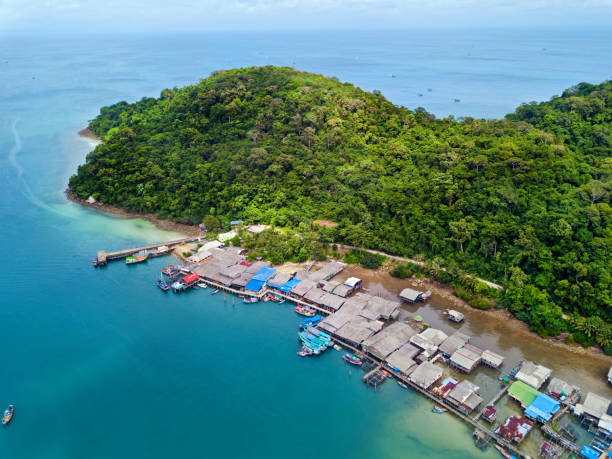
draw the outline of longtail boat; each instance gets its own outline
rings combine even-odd
[[[353,365],[360,366],[362,365],[362,361],[358,357],[351,353],[345,353],[342,357],[346,362],[351,364]]]
[[[312,308],[307,307],[302,305],[297,305],[294,309],[297,313],[306,317],[313,317],[315,314],[315,310]]]
[[[7,409],[4,412],[4,414],[2,420],[2,424],[4,425],[8,424],[11,420],[13,416],[14,411],[14,407],[13,405],[9,405]]]

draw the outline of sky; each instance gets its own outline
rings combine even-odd
[[[369,29],[431,27],[523,27],[564,25],[570,27],[612,27],[612,0],[191,0],[0,0],[0,32],[103,32],[110,31],[137,32],[149,31],[164,32],[200,32],[216,30],[352,29]]]

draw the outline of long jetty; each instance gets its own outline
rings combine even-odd
[[[157,243],[111,252],[107,252],[104,250],[99,250],[97,253],[97,260],[99,265],[106,265],[110,261],[125,258],[141,251],[152,250],[157,249],[161,247],[166,246],[170,249],[175,247],[183,243],[196,241],[200,238],[188,237],[190,238],[184,238],[167,242]]]

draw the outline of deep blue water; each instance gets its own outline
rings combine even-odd
[[[598,82],[611,76],[611,32],[431,31],[404,32],[325,32],[269,34],[220,34],[168,37],[2,37],[0,44],[0,269],[0,322],[3,345],[0,349],[0,407],[12,402],[18,407],[12,424],[0,431],[0,450],[5,458],[275,457],[432,457],[461,458],[483,455],[473,447],[469,430],[449,416],[432,416],[429,402],[388,382],[376,393],[361,384],[359,371],[345,367],[335,350],[313,360],[297,358],[296,328],[299,320],[288,307],[272,304],[246,305],[198,290],[179,295],[161,293],[152,283],[166,259],[130,267],[118,262],[96,271],[89,264],[98,249],[113,249],[173,237],[140,220],[125,220],[102,215],[68,202],[63,194],[68,178],[92,146],[75,134],[105,104],[157,95],[163,88],[191,83],[217,69],[253,65],[280,64],[337,77],[368,90],[380,89],[391,101],[412,108],[422,106],[438,115],[500,117],[522,102],[545,99],[580,81]]]

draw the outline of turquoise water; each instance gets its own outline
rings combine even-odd
[[[75,134],[103,105],[158,94],[162,88],[194,82],[216,69],[259,64],[285,64],[354,82],[365,89],[380,89],[393,102],[411,107],[421,105],[439,115],[501,116],[522,101],[546,98],[581,80],[599,81],[610,77],[610,33],[591,32],[573,36],[564,31],[550,31],[537,35],[518,32],[420,32],[311,33],[275,35],[224,34],[180,37],[52,38],[3,37],[0,41],[0,249],[2,259],[0,309],[3,345],[0,351],[0,407],[13,402],[17,408],[13,423],[0,431],[0,452],[9,458],[276,457],[496,457],[491,450],[484,454],[472,446],[471,432],[451,417],[430,414],[430,402],[387,381],[376,393],[362,384],[360,371],[345,366],[335,350],[314,360],[296,357],[298,317],[285,305],[232,303],[232,298],[195,291],[180,295],[161,293],[152,283],[168,259],[159,259],[135,267],[117,263],[96,271],[89,265],[98,248],[110,250],[173,237],[142,221],[113,218],[72,204],[62,195],[68,178],[92,146]]]

